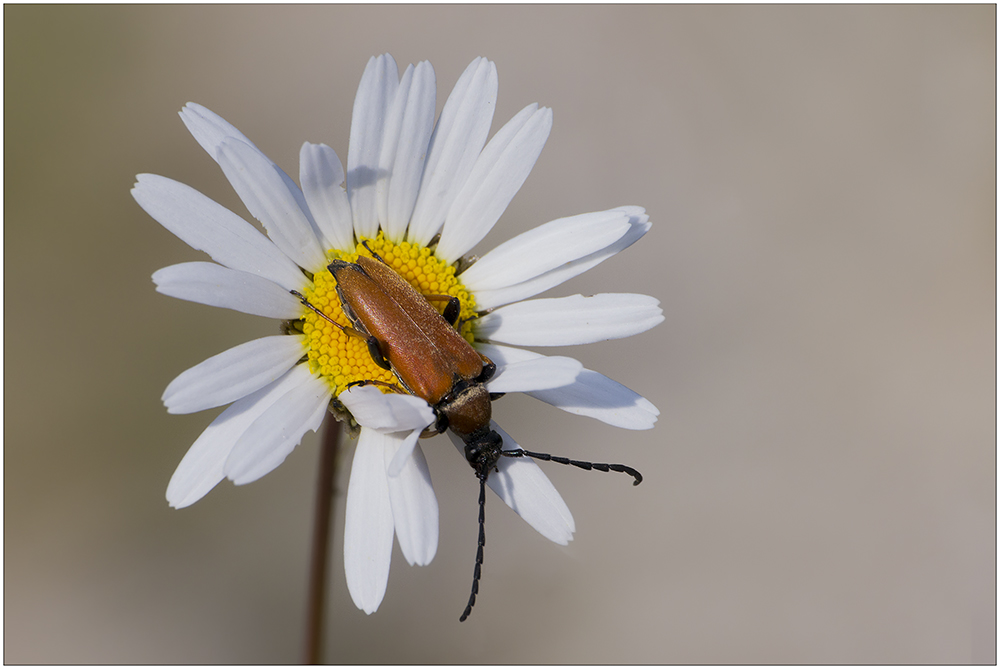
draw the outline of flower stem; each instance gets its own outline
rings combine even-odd
[[[323,629],[328,559],[332,518],[332,506],[338,451],[341,431],[339,423],[333,420],[327,420],[321,448],[315,506],[308,596],[304,664],[321,664],[323,644]]]

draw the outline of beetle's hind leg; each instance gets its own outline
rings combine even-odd
[[[309,302],[307,298],[297,291],[292,290],[289,292],[299,299],[302,304],[339,329],[346,335],[355,337],[364,340],[368,346],[369,352],[374,362],[383,369],[391,371],[390,364],[383,354],[381,346],[377,338],[363,331],[353,327],[341,325],[315,306]]]
[[[357,380],[349,382],[346,386],[346,390],[356,386],[374,385],[386,388],[398,394],[410,394],[407,390],[397,384],[378,380]]]

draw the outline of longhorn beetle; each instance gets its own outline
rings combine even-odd
[[[296,291],[290,291],[307,307],[349,335],[365,339],[375,364],[394,373],[403,387],[372,381],[355,381],[351,385],[378,384],[422,398],[432,406],[437,421],[421,436],[430,436],[450,429],[464,441],[465,455],[480,482],[479,505],[479,537],[471,594],[460,621],[467,620],[475,603],[480,581],[485,541],[485,496],[486,481],[501,457],[529,457],[592,470],[621,472],[633,476],[635,486],[643,480],[638,470],[619,464],[593,463],[521,449],[503,450],[503,438],[490,426],[492,397],[484,385],[494,374],[496,365],[473,348],[456,329],[461,307],[458,298],[445,295],[424,297],[363,242],[373,257],[359,256],[356,264],[336,259],[327,266],[337,282],[336,288],[344,311],[353,327],[340,326]],[[442,315],[428,301],[432,299],[449,299]]]

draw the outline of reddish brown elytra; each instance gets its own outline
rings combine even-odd
[[[450,300],[444,316],[422,295],[365,244],[373,259],[361,255],[356,263],[335,260],[327,267],[337,281],[337,291],[343,310],[354,327],[344,328],[310,304],[301,294],[292,291],[305,305],[350,335],[364,338],[375,362],[396,375],[403,387],[388,386],[422,398],[433,408],[436,418],[435,425],[424,432],[426,437],[449,429],[464,441],[465,455],[480,481],[479,512],[479,538],[472,590],[468,604],[460,619],[464,621],[471,612],[478,592],[485,540],[485,485],[491,471],[495,469],[500,457],[529,457],[583,468],[626,473],[634,477],[636,486],[643,479],[639,472],[625,465],[586,462],[519,449],[503,450],[503,438],[490,427],[492,398],[484,385],[496,371],[495,364],[472,347],[454,327],[460,308],[459,299],[448,296],[432,296]]]

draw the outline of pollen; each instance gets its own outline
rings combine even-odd
[[[303,316],[294,325],[306,336],[307,360],[311,372],[320,374],[330,384],[335,397],[354,382],[375,381],[380,389],[388,392],[388,386],[400,387],[399,381],[392,372],[377,365],[372,357],[365,339],[344,331],[310,309],[304,307]],[[447,305],[449,296],[458,298],[461,308],[457,324],[461,335],[472,344],[473,337],[469,321],[475,314],[475,300],[456,277],[455,267],[438,259],[431,249],[406,242],[395,244],[385,239],[380,232],[378,237],[367,240],[367,246],[420,293],[428,297],[430,304],[441,313]],[[333,274],[325,270],[314,275],[312,285],[302,292],[304,297],[323,314],[342,327],[357,330],[361,326],[351,322],[341,306]],[[361,255],[371,257],[371,253],[359,242],[352,252],[330,251],[327,257],[353,262]]]

